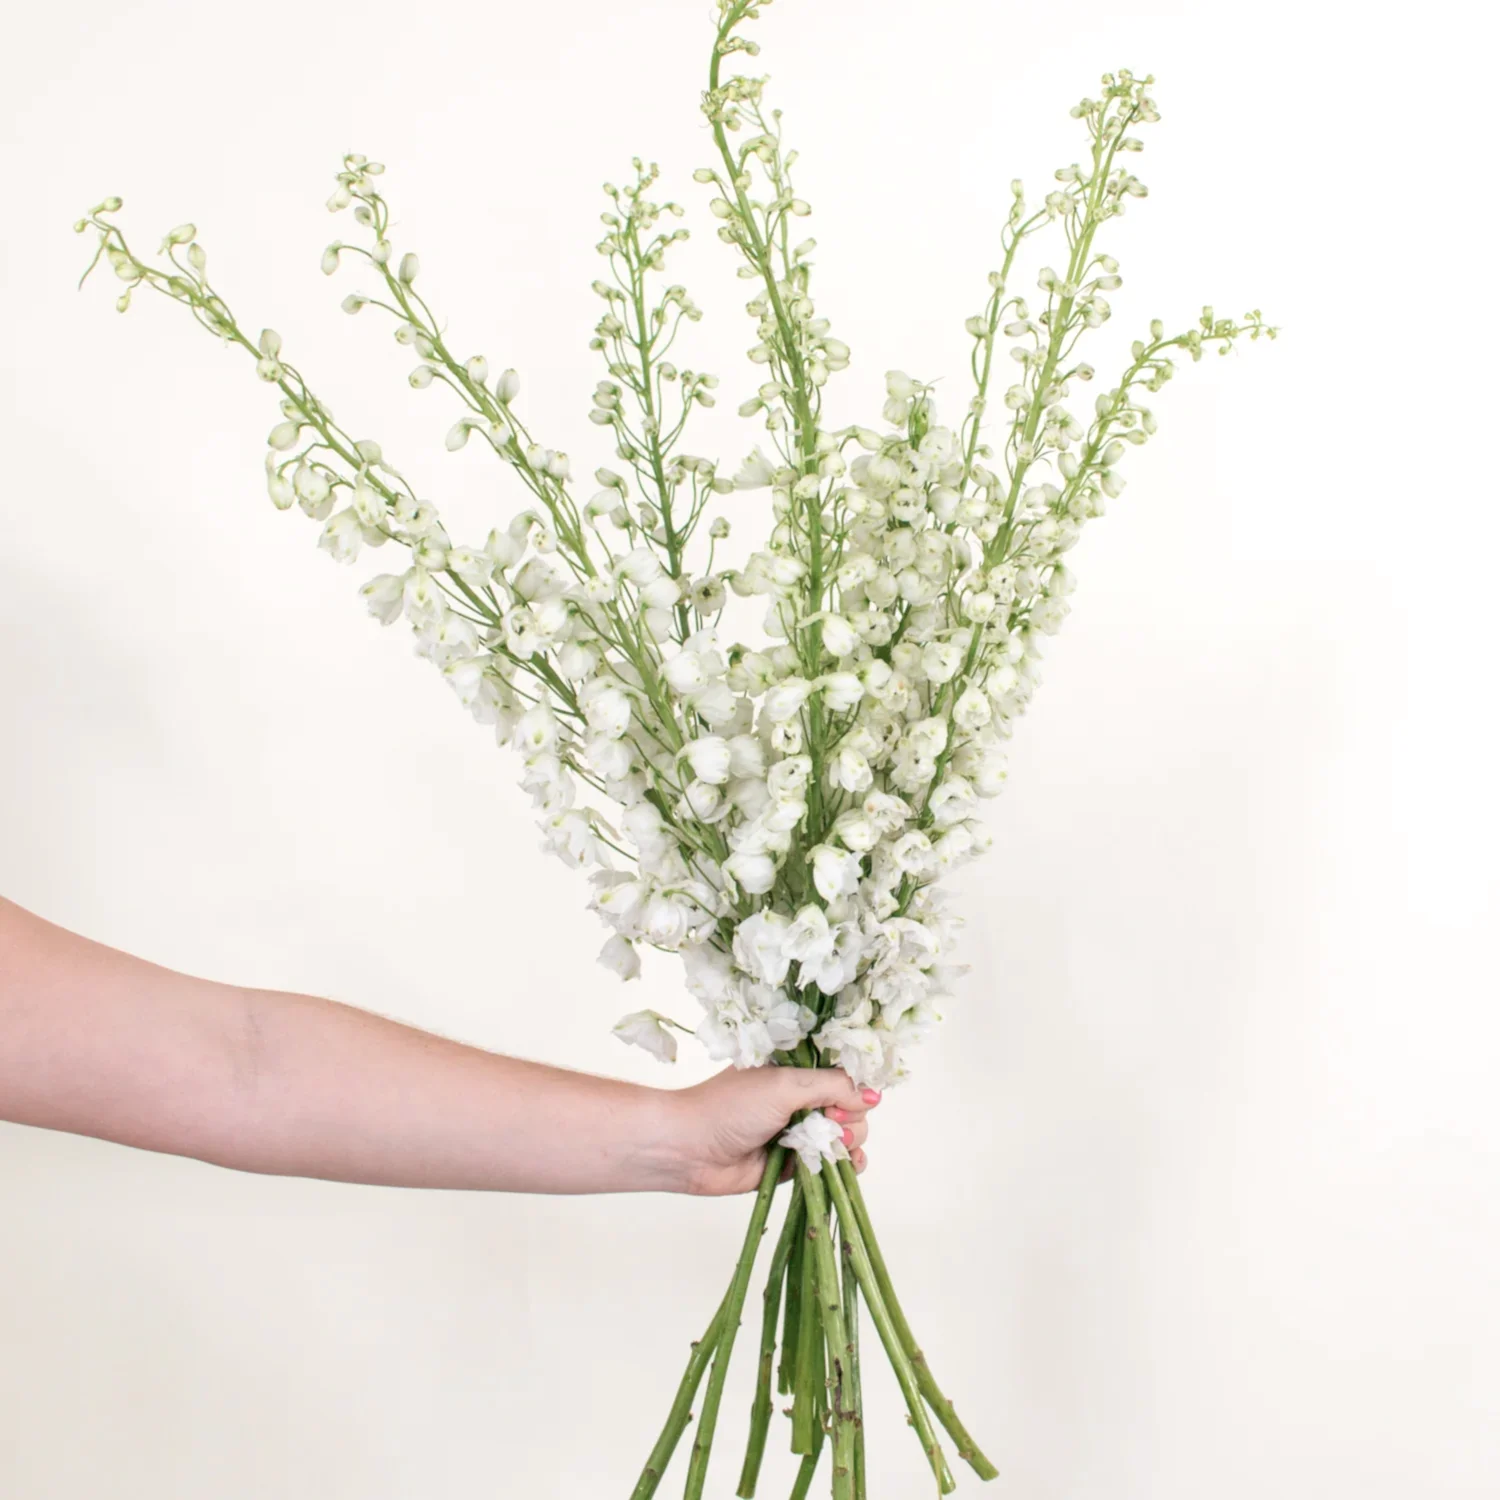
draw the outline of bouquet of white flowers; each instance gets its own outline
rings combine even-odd
[[[1077,345],[1110,317],[1119,265],[1094,244],[1101,227],[1147,190],[1125,165],[1156,113],[1150,79],[1121,70],[1070,111],[1087,129],[1087,161],[1063,167],[1039,206],[1015,182],[986,305],[967,322],[974,390],[957,428],[940,424],[929,385],[891,371],[880,426],[824,426],[823,388],[851,359],[810,297],[814,244],[795,227],[808,214],[760,78],[724,74],[727,60],[759,50],[740,28],[771,0],[720,0],[703,105],[719,160],[694,174],[748,285],[760,382],[740,407],[767,435],[732,475],[679,446],[694,407],[713,405],[718,380],[667,358],[682,322],[701,316],[683,286],[660,282],[683,208],[651,197],[658,171],[637,161],[630,185],[607,188],[600,317],[592,344],[606,363],[589,418],[610,435],[618,468],[597,468],[593,494],[580,498],[568,455],[533,438],[517,409],[518,375],[453,351],[418,283],[418,258],[393,247],[380,163],[348,154],[327,207],[351,212],[365,242],[331,244],[323,270],[353,257],[374,279],[342,305],[386,312],[417,359],[410,384],[447,386],[463,408],[446,446],[484,442],[532,494],[529,506],[481,544],[461,545],[375,441],[351,437],[267,330],[251,339],[212,285],[191,223],[164,237],[165,269],[136,256],[113,221],[114,197],[77,222],[124,284],[121,311],[142,286],[179,302],[227,346],[242,348],[281,398],[265,464],[271,501],[321,523],[320,545],[341,563],[393,541],[407,564],[363,584],[368,609],[385,625],[402,619],[474,717],[521,756],[548,850],[589,873],[592,906],[611,931],[600,958],[624,980],[638,974],[640,945],[679,954],[703,1018],[691,1029],[649,1010],[625,1017],[615,1033],[672,1061],[679,1029],[737,1067],[840,1065],[858,1085],[882,1089],[906,1077],[911,1047],[939,1018],[953,984],[954,920],[943,911],[939,879],[989,846],[977,814],[1005,780],[1005,742],[1036,688],[1044,638],[1059,630],[1075,580],[1062,558],[1121,488],[1120,460],[1157,430],[1143,395],[1161,389],[1179,357],[1274,333],[1257,311],[1169,335],[1154,321],[1119,380],[1077,415],[1069,398],[1095,375]],[[724,1383],[756,1256],[790,1152],[795,1169],[764,1292],[758,1377],[738,1495],[754,1495],[776,1391],[791,1397],[791,1450],[801,1456],[793,1497],[806,1496],[827,1441],[835,1500],[866,1496],[858,1322],[869,1314],[941,1493],[955,1487],[934,1421],[981,1478],[995,1475],[926,1364],[897,1299],[837,1124],[810,1112],[771,1146],[732,1283],[698,1343],[632,1500],[654,1494],[707,1378],[685,1489],[701,1497]],[[737,567],[717,560],[730,528],[715,502],[742,489],[770,491],[768,535]],[[1032,300],[1010,289],[1022,243],[1048,229],[1061,230],[1060,269],[1042,269]],[[763,644],[726,641],[721,620],[731,597],[764,600]],[[991,394],[1001,344],[1011,383]]]

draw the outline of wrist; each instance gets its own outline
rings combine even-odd
[[[641,1131],[635,1150],[638,1172],[637,1190],[692,1194],[697,1192],[702,1153],[695,1149],[701,1133],[701,1121],[690,1090],[642,1086]]]

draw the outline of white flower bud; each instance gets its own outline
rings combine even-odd
[[[296,493],[293,485],[273,469],[268,469],[268,491],[271,499],[276,508],[283,511],[290,509],[296,500]]]

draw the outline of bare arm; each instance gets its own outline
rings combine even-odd
[[[763,1069],[725,1073],[687,1090],[661,1090],[515,1059],[465,1046],[333,1001],[295,994],[246,989],[182,975],[69,933],[0,898],[0,1120],[83,1134],[250,1171],[387,1185],[561,1193],[651,1190],[723,1193],[751,1190],[764,1167],[764,1146],[797,1109],[828,1106],[862,1167],[867,1110],[879,1097],[856,1090],[839,1070]]]

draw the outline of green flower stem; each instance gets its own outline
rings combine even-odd
[[[810,1250],[807,1230],[811,1229],[804,1196],[804,1232],[800,1238],[800,1280],[795,1338],[791,1452],[807,1455],[815,1452],[816,1442],[821,1440],[821,1427],[818,1415],[824,1376],[823,1345],[817,1308],[815,1258]]]
[[[921,1393],[956,1445],[958,1454],[982,1480],[998,1478],[998,1470],[981,1450],[955,1412],[952,1403],[941,1391],[915,1339],[892,1286],[887,1268],[872,1229],[866,1204],[852,1166],[847,1163],[839,1163],[838,1177],[847,1197],[874,1274],[874,1278],[903,1348],[914,1370]]]
[[[793,1243],[786,1271],[786,1291],[782,1333],[781,1354],[778,1369],[777,1391],[783,1395],[792,1394],[796,1387],[796,1379],[802,1298],[805,1236],[799,1233]],[[801,1202],[800,1184],[794,1183],[799,1203]],[[805,1204],[802,1211],[805,1223]]]
[[[725,1314],[728,1296],[719,1305],[702,1339],[692,1345],[690,1358],[665,1425],[652,1450],[640,1477],[631,1495],[631,1500],[650,1500],[664,1475],[682,1433],[691,1417],[691,1405],[717,1343],[717,1336]]]
[[[684,1500],[701,1500],[719,1406],[751,1272],[784,1162],[785,1150],[778,1145],[770,1148],[742,1249],[725,1303],[723,1319],[718,1330],[712,1365],[696,1436],[693,1444]]]
[[[803,1203],[800,1184],[793,1182],[784,1226],[773,1255],[765,1288],[761,1342],[756,1392],[752,1403],[750,1433],[736,1494],[744,1500],[753,1500],[773,1409],[773,1369],[782,1290],[793,1246],[801,1236],[804,1220]]]
[[[799,1160],[797,1169],[808,1211],[807,1243],[812,1253],[816,1299],[829,1359],[829,1396],[832,1408],[833,1466],[832,1500],[853,1500],[854,1462],[854,1425],[848,1403],[848,1374],[851,1350],[843,1315],[837,1266],[823,1187],[824,1172],[812,1172]],[[826,1174],[832,1184],[834,1174]]]
[[[914,1427],[933,1472],[940,1494],[950,1493],[956,1486],[925,1407],[912,1362],[899,1337],[877,1281],[846,1186],[835,1165],[823,1171],[844,1235],[850,1244],[855,1272],[877,1330],[896,1374]]]
[[[813,1448],[801,1461],[791,1494],[790,1500],[806,1500],[819,1462],[824,1441],[824,1436],[820,1426],[816,1432]]]
[[[848,1398],[854,1426],[854,1500],[867,1500],[865,1465],[865,1447],[859,1351],[858,1288],[853,1262],[853,1247],[846,1235],[841,1238],[842,1276],[844,1316],[849,1339],[849,1359]]]

